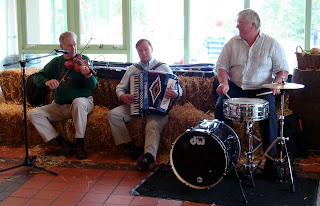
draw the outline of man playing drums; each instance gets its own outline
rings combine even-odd
[[[254,10],[246,9],[237,14],[237,27],[239,31],[239,35],[233,37],[227,42],[219,56],[216,67],[218,72],[219,85],[216,91],[219,95],[215,110],[215,115],[216,119],[223,121],[232,127],[232,120],[225,118],[223,112],[223,100],[228,98],[229,95],[231,98],[242,97],[255,98],[257,94],[269,91],[271,89],[263,88],[262,85],[272,83],[286,81],[288,76],[288,67],[282,47],[275,39],[263,33],[260,29],[260,19],[258,14]],[[280,89],[272,89],[272,93],[260,97],[269,102],[269,117],[259,122],[263,144],[264,152],[269,146],[277,137],[277,117],[275,105],[275,95],[280,93]],[[268,157],[265,164],[264,174],[271,177],[275,177],[275,165]],[[275,145],[268,153],[272,158],[276,155]]]

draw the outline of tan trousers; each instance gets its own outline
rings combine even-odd
[[[111,110],[107,115],[110,126],[115,143],[115,145],[118,145],[132,141],[128,130],[125,123],[130,121],[137,117],[131,117],[129,110],[129,105],[121,105]],[[168,115],[163,116],[161,115],[150,114],[145,116],[146,121],[145,134],[146,134],[145,139],[144,153],[150,153],[156,158],[157,153],[160,140],[160,135],[168,119]]]
[[[62,121],[62,120],[72,118],[74,123],[75,129],[75,138],[84,138],[87,122],[87,115],[91,113],[94,107],[93,97],[91,96],[87,98],[83,97],[77,98],[73,100],[72,104],[68,104],[62,105],[57,104],[53,101],[51,104],[40,107],[35,108],[30,111],[28,115],[28,118],[35,127],[46,143],[59,135],[51,123],[53,122]]]

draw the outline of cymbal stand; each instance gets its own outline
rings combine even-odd
[[[285,162],[287,158],[290,177],[291,183],[291,188],[290,188],[292,192],[295,192],[295,187],[293,178],[291,162],[290,158],[286,144],[286,141],[289,141],[289,137],[283,137],[284,123],[284,102],[285,90],[280,90],[281,94],[281,114],[279,120],[280,118],[280,137],[277,137],[268,148],[265,152],[262,158],[263,160],[265,156],[266,157],[280,164],[280,166],[283,166],[284,168],[283,176],[279,183],[282,183],[282,180],[285,179],[286,174],[285,169]],[[268,153],[271,149],[279,140],[279,143],[281,147],[279,157],[279,159],[276,159],[268,155]]]
[[[13,169],[20,167],[25,166],[33,167],[46,172],[50,173],[54,175],[59,175],[56,173],[43,168],[33,165],[33,160],[37,157],[31,156],[29,156],[28,149],[28,144],[27,127],[27,123],[26,104],[26,87],[25,82],[26,84],[25,72],[26,62],[28,62],[32,60],[55,55],[57,54],[50,54],[45,56],[33,58],[31,59],[21,60],[18,62],[9,63],[2,66],[9,66],[15,64],[20,63],[22,70],[22,83],[21,81],[22,86],[23,98],[24,124],[25,144],[25,158],[22,164],[5,169],[1,170],[0,171],[1,172],[7,171]]]

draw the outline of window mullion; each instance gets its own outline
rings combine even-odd
[[[185,24],[184,33],[184,62],[185,64],[189,64],[190,62],[190,53],[191,55],[190,48],[191,48],[190,45],[190,0],[184,0],[184,26]]]
[[[305,17],[305,46],[304,44],[305,49],[310,49],[311,41],[310,43],[311,39],[311,21],[312,5],[312,0],[306,0]]]
[[[132,62],[132,50],[133,52],[132,45],[132,23],[131,8],[132,10],[131,4],[131,0],[122,0],[122,9],[123,33],[123,49],[126,51],[123,53],[127,54],[127,60],[128,62]]]

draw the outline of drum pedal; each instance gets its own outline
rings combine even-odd
[[[284,182],[284,169],[280,166],[276,166],[275,173],[276,173],[275,176],[276,176],[275,178],[275,182],[279,184],[285,183]]]

